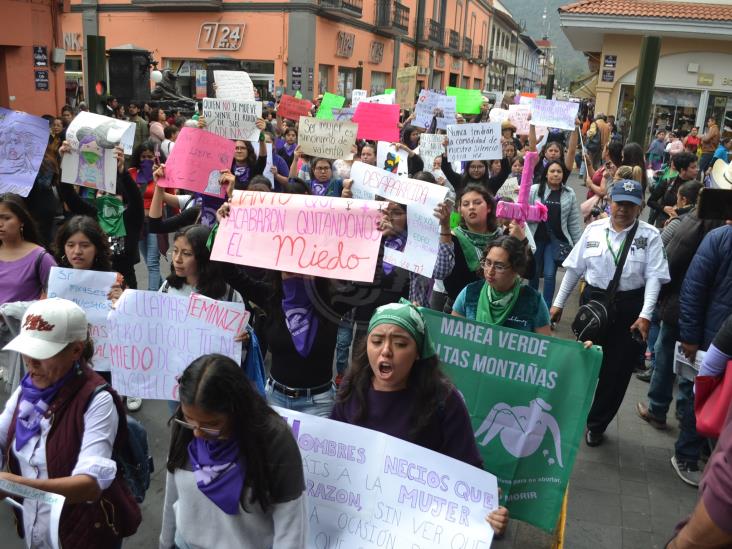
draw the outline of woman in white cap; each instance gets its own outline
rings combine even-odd
[[[93,342],[89,337],[86,314],[79,306],[68,300],[53,298],[32,303],[22,318],[21,333],[3,349],[21,352],[28,371],[18,388],[8,400],[0,417],[0,450],[9,472],[0,473],[0,478],[40,490],[60,494],[66,498],[58,527],[58,538],[61,546],[79,548],[121,547],[122,538],[133,534],[141,521],[141,514],[112,456],[112,452],[126,443],[127,433],[124,410],[117,394],[86,364],[94,353]],[[27,498],[23,502],[22,522],[27,546],[37,548],[52,547],[51,505]]]
[[[629,179],[615,181],[611,194],[610,217],[597,220],[589,224],[563,264],[566,270],[561,286],[550,310],[551,319],[556,322],[560,320],[565,303],[581,276],[587,283],[582,295],[582,304],[595,300],[607,301],[606,297],[618,265],[622,268],[619,284],[613,300],[607,307],[611,313],[602,343],[603,357],[599,381],[587,420],[586,444],[596,447],[603,442],[605,430],[619,409],[643,343],[647,340],[651,319],[661,286],[670,280],[668,266],[659,232],[655,227],[638,219],[643,199],[643,190],[640,182]]]

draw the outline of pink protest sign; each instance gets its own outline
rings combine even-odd
[[[399,130],[398,126],[400,109],[399,105],[368,103],[362,101],[358,105],[351,121],[358,123],[358,129],[357,138],[379,141],[395,142],[399,142]]]
[[[184,127],[179,134],[174,147],[165,165],[165,178],[159,181],[160,185],[167,188],[178,188],[203,193],[209,195],[223,197],[225,192],[218,183],[222,171],[231,169],[235,146],[234,142],[230,140],[201,129]]]
[[[211,255],[213,260],[307,275],[355,281],[373,282],[381,236],[377,228],[384,202],[341,198],[242,191],[234,191],[229,216],[220,224]]]
[[[532,185],[534,170],[538,162],[538,153],[535,151],[530,151],[525,154],[525,159],[519,191],[518,201],[515,203],[500,201],[497,203],[496,212],[497,217],[512,219],[517,221],[522,225],[525,221],[534,222],[546,221],[548,213],[548,209],[544,204],[537,200],[534,205],[529,204],[530,189]]]

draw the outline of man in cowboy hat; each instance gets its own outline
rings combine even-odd
[[[713,166],[708,178],[709,186],[713,188],[726,189],[732,189],[732,162],[726,162],[720,159],[717,159]]]
[[[511,141],[515,146],[517,152],[521,150],[524,147],[518,137],[514,135],[516,128],[510,120],[504,120],[501,125],[501,129],[502,137],[504,141]]]

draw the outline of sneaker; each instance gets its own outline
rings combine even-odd
[[[640,402],[636,404],[636,410],[640,418],[647,422],[653,427],[658,430],[667,430],[667,424],[665,420],[652,415],[649,410],[647,406]]]
[[[676,456],[671,456],[671,464],[679,478],[685,483],[691,486],[698,487],[702,476],[702,472],[695,463],[682,462],[677,460]]]
[[[126,401],[126,407],[129,412],[135,412],[140,410],[142,405],[142,399],[140,398],[128,397]]]
[[[604,440],[604,433],[597,433],[587,430],[585,435],[585,439],[586,443],[589,447],[596,447],[602,444]]]
[[[652,371],[650,368],[640,373],[637,373],[635,376],[637,379],[647,383],[649,383],[651,379],[652,375]]]

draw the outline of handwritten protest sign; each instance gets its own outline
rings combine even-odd
[[[230,215],[220,224],[211,255],[211,259],[268,269],[346,280],[373,282],[381,235],[376,226],[383,203],[342,198],[241,191],[235,191],[231,202]]]
[[[212,133],[228,139],[252,141],[256,141],[259,137],[260,131],[256,126],[256,122],[262,115],[262,103],[253,101],[245,102],[221,99],[203,98],[203,114],[206,119],[206,129]]]
[[[470,124],[452,125],[447,127],[448,144],[446,149],[449,161],[489,160],[502,158],[501,133],[500,123],[479,123],[477,124]]]
[[[147,399],[177,400],[177,376],[195,359],[205,354],[220,353],[233,359],[237,364],[241,362],[241,343],[233,340],[245,314],[244,304],[221,302],[193,294],[187,297],[167,293],[135,290],[125,290],[112,311],[108,314],[108,326],[111,339],[109,354],[111,362],[112,384],[119,394]]]
[[[361,101],[365,99],[368,95],[367,90],[355,89],[352,92],[351,107],[355,109]]]
[[[425,90],[421,90],[414,112],[415,116],[414,125],[421,128],[429,128],[434,118],[437,117],[437,129],[446,129],[447,125],[453,124],[457,124],[456,113],[456,98],[453,96],[448,96]]]
[[[49,124],[45,119],[21,112],[17,112],[0,107],[0,193],[10,192],[26,197],[32,188],[37,175],[48,143],[49,131]]]
[[[254,86],[248,73],[244,71],[236,71],[214,70],[214,80],[216,84],[216,98],[221,99],[226,99],[238,101],[255,101]]]
[[[434,172],[434,162],[436,158],[441,156],[445,152],[445,148],[444,144],[445,140],[445,136],[440,134],[427,134],[425,133],[420,136],[419,154],[423,161],[425,169],[430,172]]]
[[[277,109],[277,115],[288,120],[298,121],[301,116],[309,116],[313,105],[309,100],[294,97],[287,95],[283,95]]]
[[[385,93],[383,94],[377,95],[365,98],[361,100],[361,103],[388,104],[395,104],[395,97],[394,93]]]
[[[577,342],[477,322],[422,309],[439,357],[447,373],[463,396],[470,414],[475,436],[485,463],[485,468],[497,476],[502,490],[502,501],[509,509],[512,517],[528,522],[547,531],[554,531],[561,508],[565,490],[571,473],[598,377],[602,356],[599,347],[585,349]]]
[[[399,141],[399,113],[400,109],[399,105],[385,104],[377,104],[367,103],[362,101],[357,108],[352,120],[358,124],[358,139],[363,139],[394,142]]]
[[[343,108],[339,109],[332,109],[333,119],[337,121],[352,121],[353,117],[355,113],[355,108]]]
[[[59,297],[72,301],[81,307],[86,312],[87,320],[90,326],[90,335],[94,343],[95,352],[92,362],[95,371],[109,371],[111,364],[109,357],[110,340],[107,325],[107,316],[112,307],[111,303],[107,298],[112,285],[119,282],[117,273],[57,267],[52,267],[49,277],[47,293],[49,297]]]
[[[332,120],[333,116],[332,109],[337,108],[342,108],[345,102],[345,97],[326,92],[322,99],[318,110],[316,114],[317,119]]]
[[[397,84],[395,98],[396,103],[403,108],[410,108],[414,105],[416,89],[418,67],[414,66],[399,69],[397,72]]]
[[[479,114],[484,100],[480,90],[458,88],[456,87],[447,87],[446,92],[447,96],[454,96],[456,99],[456,111],[463,114]]]
[[[309,524],[305,548],[350,548],[373,549],[385,547],[405,549],[439,549],[450,548],[489,549],[494,533],[484,518],[497,507],[497,484],[495,476],[465,463],[388,435],[360,427],[282,408],[274,407],[275,411],[287,420],[301,453],[304,468]]]
[[[59,494],[44,491],[11,481],[3,479],[0,482],[0,491],[22,498],[27,501],[29,508],[29,512],[43,512],[35,505],[42,504],[50,506],[48,529],[50,535],[51,547],[54,549],[59,549],[60,545],[58,535],[60,518],[63,507],[65,501],[65,497]]]
[[[303,153],[315,157],[321,157],[331,159],[344,159],[349,160],[353,158],[352,148],[355,143],[358,128],[357,124],[350,122],[343,122],[306,117],[300,117],[298,141]]]
[[[564,130],[574,130],[579,106],[579,103],[564,101],[560,101],[534,98],[531,103],[531,123],[550,128],[556,128]]]
[[[264,170],[262,174],[264,177],[268,179],[270,183],[270,187],[274,189],[274,184],[275,182],[274,175],[271,170],[273,165],[272,150],[272,143],[266,143],[265,146],[267,154],[267,159]],[[259,142],[255,141],[250,141],[253,148],[258,159],[259,156]]]
[[[492,108],[489,113],[489,118],[490,122],[501,123],[506,120],[508,120],[510,115],[509,110],[500,108]]]
[[[222,171],[230,169],[233,159],[235,144],[231,141],[207,131],[196,128],[184,127],[180,132],[175,144],[167,160],[165,167],[165,177],[158,182],[164,187],[185,189],[213,196],[223,197],[226,191],[220,187],[219,181]]]
[[[361,162],[355,162],[350,173],[353,180],[352,190],[354,198],[371,199],[379,196],[406,206],[408,235],[406,244],[403,250],[384,248],[384,261],[430,278],[434,270],[439,244],[439,222],[434,216],[434,208],[445,199],[448,189],[442,186],[398,176]]]
[[[112,193],[116,191],[117,165],[113,149],[118,145],[123,147],[125,154],[131,154],[135,130],[134,123],[86,112],[80,112],[72,121],[67,129],[66,138],[72,151],[63,155],[61,181],[67,183],[103,190]]]
[[[392,143],[379,141],[377,145],[377,166],[391,173],[401,177],[408,175],[408,154],[402,149],[397,149]]]

